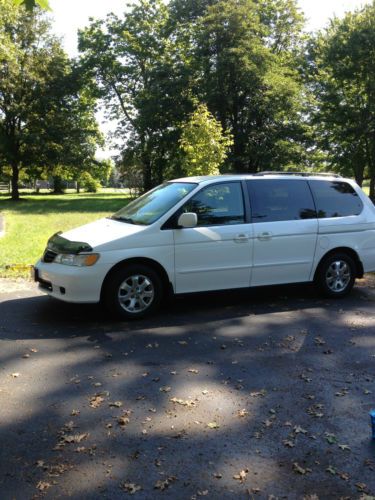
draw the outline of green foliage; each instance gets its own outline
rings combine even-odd
[[[299,60],[297,56],[300,49],[301,29],[302,20],[293,1],[276,1],[256,2],[252,0],[226,0],[212,4],[198,23],[196,51],[195,57],[200,68],[200,85],[203,97],[212,113],[219,119],[225,129],[229,130],[233,135],[234,143],[229,160],[233,170],[240,172],[253,172],[263,169],[279,169],[293,160],[295,153],[293,145],[302,133],[300,119],[303,86],[298,71]]]
[[[208,110],[206,105],[200,103],[191,115],[189,121],[182,126],[182,132],[180,142],[180,146],[183,152],[182,167],[185,175],[212,175],[219,174],[219,168],[227,157],[228,149],[233,143],[232,137],[228,133],[224,133],[221,125]]]
[[[375,138],[374,131],[375,109],[375,2],[353,13],[348,13],[342,20],[334,19],[329,28],[318,35],[311,45],[310,52],[310,71],[313,76],[311,83],[315,95],[314,110],[314,121],[317,132],[316,138],[319,145],[327,154],[330,165],[338,171],[347,175],[354,175],[360,185],[366,177],[370,178],[370,196],[375,198]]]
[[[1,0],[0,24],[0,164],[6,169],[10,169],[12,174],[12,194],[14,199],[18,199],[18,185],[20,173],[25,170],[31,178],[38,176],[44,171],[53,169],[62,165],[70,169],[86,170],[94,157],[97,144],[102,142],[94,116],[95,100],[86,84],[83,74],[67,57],[61,47],[60,43],[50,32],[50,22],[39,11],[27,12],[15,8],[10,0]]]
[[[95,193],[99,190],[100,186],[100,182],[96,179],[95,180],[89,172],[83,172],[80,176],[78,180],[78,181],[87,192],[91,193]]]
[[[51,10],[48,0],[13,0],[13,3],[17,6],[23,5],[29,11],[31,11],[38,6],[43,9],[46,10]]]

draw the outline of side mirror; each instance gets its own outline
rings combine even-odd
[[[177,223],[179,227],[186,228],[192,228],[197,226],[198,219],[196,213],[192,213],[186,212],[188,213],[183,213],[179,216],[178,221]]]

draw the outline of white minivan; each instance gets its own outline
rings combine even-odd
[[[112,313],[126,319],[143,317],[156,310],[164,296],[171,292],[176,294],[314,281],[324,294],[333,297],[342,297],[352,289],[356,277],[362,277],[364,272],[375,271],[375,207],[354,181],[333,175],[282,173],[264,173],[252,175],[231,175],[183,178],[166,182],[128,204],[112,216],[51,237],[43,255],[34,268],[35,278],[40,288],[52,296],[68,302],[85,303],[103,302]]]

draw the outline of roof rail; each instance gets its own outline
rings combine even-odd
[[[342,176],[336,173],[316,172],[299,172],[271,171],[264,171],[257,173],[251,175],[260,176],[275,175],[296,176],[301,176],[305,177],[314,176],[322,176],[340,178]]]

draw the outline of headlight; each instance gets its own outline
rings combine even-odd
[[[93,253],[88,254],[58,254],[55,258],[53,263],[59,263],[64,265],[73,266],[83,267],[90,266],[94,265],[98,260],[101,254]]]

